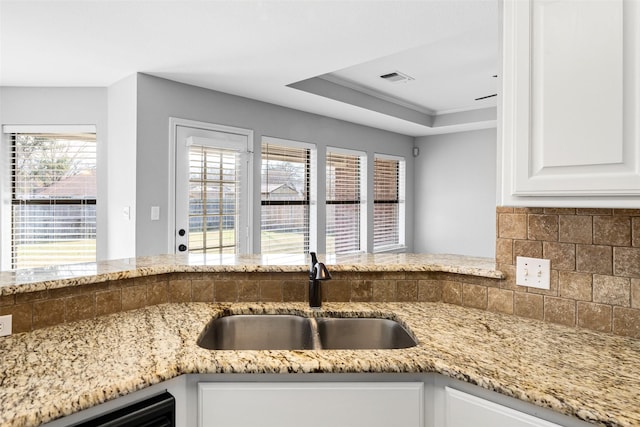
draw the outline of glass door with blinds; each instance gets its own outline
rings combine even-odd
[[[28,268],[96,261],[96,209],[97,197],[96,162],[97,158],[95,126],[57,127],[17,126],[3,126],[4,140],[3,153],[10,162],[4,173],[3,193],[10,194],[10,208],[3,203],[2,216],[3,231],[2,240],[2,268]]]
[[[177,126],[176,131],[175,226],[175,253],[186,252],[192,254],[236,254],[249,253],[251,249],[250,217],[250,162],[252,131],[208,124],[207,128],[201,127]]]

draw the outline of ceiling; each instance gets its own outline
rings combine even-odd
[[[498,0],[295,1],[135,0],[97,0],[63,1],[0,0],[0,86],[107,86],[138,72],[413,136],[494,127],[496,118],[496,97],[475,101],[479,97],[496,94],[498,66]],[[398,71],[415,79],[406,83],[390,83],[379,76]]]

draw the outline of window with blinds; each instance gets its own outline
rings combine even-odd
[[[233,254],[237,252],[238,230],[240,207],[239,198],[241,187],[241,153],[234,150],[195,145],[189,147],[189,234],[188,245],[190,253],[223,254]]]
[[[390,156],[376,155],[374,161],[374,240],[373,245],[376,252],[395,249],[404,245],[404,197],[405,175],[405,163],[403,159]]]
[[[96,138],[95,133],[61,134],[29,133],[10,133],[11,155],[11,268],[44,267],[54,265],[96,261]]]
[[[362,217],[363,209],[361,195],[363,188],[364,154],[328,148],[326,158],[326,252],[330,254],[338,254],[358,252],[365,246],[361,241]]]
[[[261,252],[266,254],[281,253],[309,253],[310,229],[311,163],[311,149],[298,145],[288,145],[263,141],[262,146],[261,169]]]

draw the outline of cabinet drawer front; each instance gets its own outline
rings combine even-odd
[[[370,427],[383,426],[424,427],[424,402],[423,383],[418,382],[404,383],[323,383],[198,383],[199,407],[199,427],[243,427],[247,426],[276,427],[324,427],[328,426],[345,427],[365,426]]]

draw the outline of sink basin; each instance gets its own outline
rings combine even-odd
[[[309,318],[293,315],[232,315],[214,319],[204,328],[197,342],[200,347],[213,350],[311,350],[334,349],[396,349],[414,347],[417,343],[399,323],[392,320],[380,318]]]
[[[288,350],[301,349],[314,349],[312,325],[307,318],[293,315],[233,315],[214,319],[208,324],[200,335],[197,344],[201,347],[214,350],[249,350],[284,349]]]
[[[320,341],[323,349],[396,349],[412,347],[418,344],[400,324],[393,320],[378,318],[318,318],[317,322]]]

